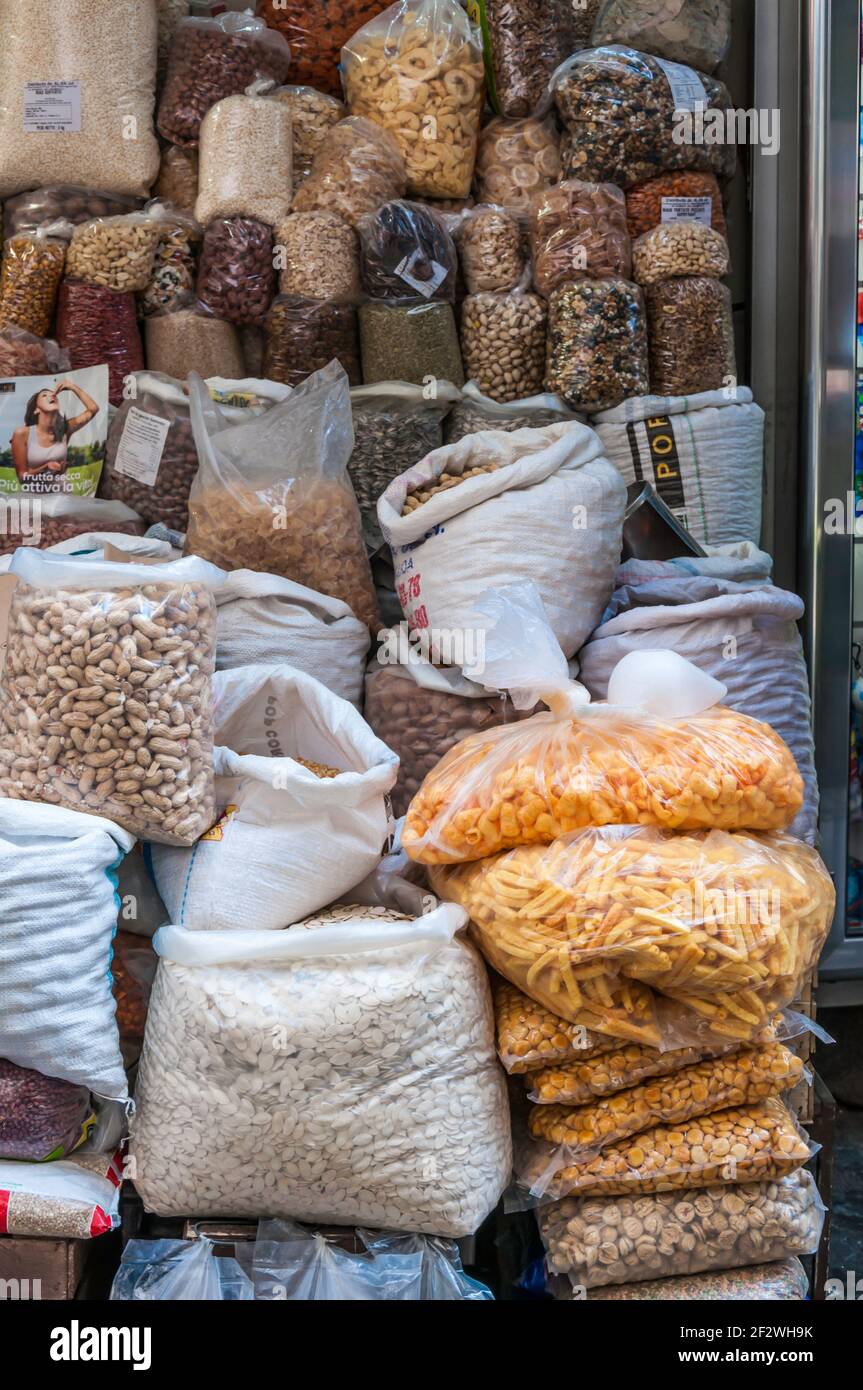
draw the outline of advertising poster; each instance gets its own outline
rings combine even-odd
[[[108,422],[108,365],[102,365],[50,375],[0,379],[0,495],[65,493],[80,496],[95,496],[105,456]]]

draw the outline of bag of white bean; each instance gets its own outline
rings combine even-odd
[[[215,662],[216,616],[212,590],[224,579],[221,571],[195,557],[163,564],[109,562],[98,556],[69,556],[23,548],[15,553],[9,572],[18,579],[11,599],[5,667],[0,685],[0,794],[18,800],[47,802],[110,818],[137,836],[166,843],[191,845],[213,821],[211,678]]]
[[[344,907],[285,932],[192,933],[171,926],[154,938],[160,960],[139,1074],[131,1153],[136,1185],[147,1209],[166,1215],[285,1216],[307,1221],[367,1225],[460,1237],[475,1231],[497,1203],[510,1177],[511,1147],[507,1094],[495,1054],[491,1004],[485,969],[473,949],[455,935],[467,918],[447,904],[416,920],[381,909]]]
[[[550,622],[567,658],[572,657],[594,628],[610,596],[619,557],[626,496],[620,475],[609,463],[594,432],[579,423],[565,422],[538,429],[480,432],[437,450],[392,482],[378,502],[378,521],[393,553],[397,592],[410,627],[460,629],[471,627],[474,600],[483,590],[531,580],[537,586]],[[411,508],[410,497],[428,498]]]
[[[109,969],[117,913],[116,888],[118,866],[135,841],[130,834],[107,820],[56,807],[0,798],[0,1031],[0,1056],[16,1064],[88,1089],[110,1099],[124,1099],[128,1091],[120,1053]]]
[[[398,759],[370,730],[358,712],[313,678],[287,666],[259,665],[218,673],[214,679],[217,824],[190,850],[152,846],[152,863],[156,885],[173,922],[197,930],[279,929],[326,905],[370,873],[378,862],[387,836],[388,814],[385,799],[397,776]]]
[[[647,481],[699,544],[716,545],[740,541],[758,543],[761,525],[764,430],[764,412],[754,401],[749,387],[729,387],[687,396],[638,396],[593,416],[593,424],[606,453],[628,484]]]
[[[159,156],[152,120],[156,74],[157,14],[155,4],[133,0],[55,0],[49,5],[34,5],[31,0],[0,0],[0,32],[3,36],[3,63],[0,78],[0,198],[42,185],[87,183],[105,193],[146,196],[158,172]],[[45,86],[57,104],[48,108],[50,119],[44,120]]]
[[[370,642],[369,631],[344,602],[279,576],[242,569],[230,572],[215,595],[217,607],[217,671],[261,664],[286,664],[314,678],[338,696],[358,707],[360,703],[365,665]]]

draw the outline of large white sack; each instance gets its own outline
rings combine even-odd
[[[131,1148],[137,1188],[148,1210],[164,1215],[291,1217],[304,1221],[370,1226],[459,1237],[472,1233],[493,1210],[509,1180],[511,1161],[509,1110],[502,1070],[497,1062],[488,974],[475,949],[454,934],[467,920],[462,909],[446,903],[416,920],[377,908],[342,907],[286,932],[195,933],[168,926],[153,939],[160,960],[138,1076]]]
[[[807,671],[797,624],[805,609],[800,598],[769,584],[747,590],[741,586],[693,576],[694,591],[704,596],[697,601],[675,603],[668,586],[646,584],[636,591],[638,604],[605,621],[579,653],[580,678],[595,700],[606,699],[610,674],[621,658],[632,651],[671,649],[726,685],[725,705],[771,725],[790,747],[804,781],[804,804],[789,832],[813,844],[817,825],[818,794],[810,716],[810,698]],[[652,586],[656,602],[650,604]]]
[[[255,664],[289,665],[314,677],[338,696],[359,706],[370,636],[367,628],[344,602],[279,576],[243,569],[230,572],[215,595],[218,611],[217,640],[217,670],[227,670]]]
[[[549,621],[567,658],[572,657],[599,620],[611,592],[619,558],[626,493],[619,473],[607,460],[594,430],[578,423],[568,422],[535,429],[478,432],[434,452],[393,481],[378,501],[378,520],[393,552],[396,590],[411,628],[456,629],[471,626],[474,601],[483,590],[530,580],[540,593]],[[408,493],[436,480],[444,471],[455,473],[494,462],[495,471],[477,475],[437,495],[405,516],[401,512]]]
[[[104,818],[34,802],[0,799],[0,1055],[14,1063],[88,1088],[101,1096],[122,1100],[128,1093],[121,1056],[109,967],[117,914],[116,874],[122,859],[134,843],[134,837]]]
[[[173,923],[197,930],[279,929],[331,902],[372,871],[380,859],[388,829],[387,795],[397,776],[398,758],[371,731],[358,711],[312,677],[290,667],[258,665],[217,673],[214,680],[216,799],[221,818],[190,850],[152,845],[152,866],[157,887]],[[320,778],[296,761],[297,757],[345,770],[338,777]]]
[[[698,543],[716,545],[739,541],[758,542],[761,528],[764,432],[764,411],[754,402],[750,388],[736,387],[684,397],[632,397],[619,406],[595,415],[592,422],[607,456],[627,483],[648,482]]]

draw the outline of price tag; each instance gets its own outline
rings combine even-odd
[[[115,471],[150,487],[155,486],[165,443],[171,422],[132,406],[128,413],[113,464]]]
[[[24,133],[81,133],[81,85],[79,81],[57,81],[53,82],[28,82],[24,84]]]

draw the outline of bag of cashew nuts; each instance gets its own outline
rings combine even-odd
[[[464,672],[490,689],[508,691],[519,709],[527,709],[541,699],[551,711],[515,726],[476,735],[455,746],[424,783],[407,814],[402,847],[417,862],[441,865],[483,859],[504,849],[548,844],[559,836],[591,826],[616,827],[622,854],[632,833],[625,826],[659,826],[664,833],[707,830],[786,830],[802,807],[803,783],[790,749],[769,726],[719,704],[726,688],[674,652],[630,652],[610,677],[607,704],[591,705],[587,689],[570,679],[566,662],[535,586],[521,583],[476,598],[463,625],[483,625],[482,661]],[[812,852],[788,836],[787,851],[795,856]]]
[[[717,114],[723,122],[733,103],[724,84],[703,72],[618,44],[578,51],[551,78],[550,94],[564,129],[561,156],[564,177],[617,185],[625,191],[661,173],[685,169],[715,173],[721,181],[733,177],[737,155],[736,143],[711,143],[691,138],[695,121],[709,122]]]
[[[594,45],[629,44],[656,56],[708,72],[713,72],[728,52],[731,40],[731,0],[657,0],[635,7],[626,0],[604,0],[593,25],[592,40]]]
[[[385,799],[397,776],[398,758],[374,735],[357,710],[310,676],[284,665],[257,665],[217,673],[214,683],[215,706],[214,757],[218,818],[212,829],[190,850],[152,846],[152,866],[156,885],[173,923],[200,931],[282,929],[333,901],[376,868],[387,837],[388,813]],[[241,878],[244,885],[241,895],[233,891]]]
[[[186,554],[200,554],[229,569],[246,568],[279,575],[344,601],[373,632],[379,625],[377,602],[363,538],[359,508],[346,470],[354,439],[347,374],[337,361],[314,373],[262,418],[233,425],[194,372],[189,378],[192,427],[201,464],[189,497],[190,524],[186,539]]]
[[[131,1150],[138,1188],[147,1209],[166,1215],[277,1216],[460,1237],[473,1232],[493,1210],[509,1180],[511,1157],[509,1114],[504,1080],[495,1056],[491,1005],[485,969],[475,951],[457,936],[465,914],[446,905],[416,919],[383,908],[339,907],[286,931],[213,933],[164,928],[154,939],[159,962],[138,1078]]]
[[[162,521],[169,529],[185,533],[188,526],[188,496],[198,469],[198,456],[191,423],[189,398],[183,382],[155,372],[138,372],[131,379],[133,391],[115,413],[108,434],[106,458],[101,481],[102,495],[132,505],[148,526]],[[212,396],[222,404],[227,421],[239,422],[265,412],[288,395],[288,389],[276,382],[252,379],[232,381],[217,377],[208,379],[206,385]]]
[[[18,581],[12,593],[5,666],[0,687],[0,795],[22,801],[46,802],[110,819],[142,839],[190,846],[212,823],[214,815],[212,751],[211,678],[215,663],[216,615],[212,590],[222,581],[222,572],[196,558],[161,564],[109,562],[100,557],[69,556],[21,548],[9,568]]]
[[[466,384],[461,393],[461,397],[453,406],[444,424],[444,443],[452,444],[469,435],[488,430],[502,431],[510,433],[520,429],[537,428],[566,421],[585,423],[584,418],[569,409],[560,397],[547,393],[509,402],[498,402],[484,395],[474,380]]]
[[[534,289],[546,297],[565,282],[584,277],[630,277],[632,263],[624,193],[610,184],[601,185],[586,183],[578,179],[569,179],[534,197],[531,209],[531,247]]]
[[[470,194],[484,97],[484,68],[480,35],[457,0],[400,0],[354,34],[341,51],[341,74],[350,114],[372,119],[395,136],[407,166],[408,193],[422,198],[464,198]]]
[[[9,555],[20,547],[32,547],[43,550],[93,531],[113,532],[130,536],[143,536],[146,526],[141,516],[121,501],[109,501],[89,496],[79,496],[66,493],[35,494],[26,504],[23,493],[16,497],[17,513],[14,526],[12,516],[8,517],[0,538],[0,555]]]
[[[0,891],[4,905],[0,927],[0,1057],[11,1063],[108,1098],[123,1100],[127,1094],[109,975],[111,944],[117,921],[116,870],[134,843],[133,836],[107,819],[33,801],[0,799]]]
[[[385,202],[404,197],[407,185],[405,162],[395,136],[372,121],[349,116],[332,127],[320,144],[314,157],[309,175],[297,192],[292,205],[292,211],[326,211],[338,214],[353,227],[364,214],[373,213]]]
[[[217,606],[217,670],[224,671],[252,665],[284,663],[320,681],[326,688],[358,708],[361,703],[366,659],[370,642],[369,628],[343,602],[279,576],[238,569],[229,573],[215,595]]]
[[[480,133],[475,172],[475,188],[478,202],[501,207],[513,217],[524,220],[529,212],[532,198],[539,192],[552,186],[560,177],[560,136],[554,116],[548,116],[515,121],[495,117],[486,124]]]
[[[156,253],[164,231],[164,207],[157,203],[143,211],[81,223],[73,231],[67,248],[65,273],[70,278],[123,293],[145,291],[151,279]]]
[[[355,443],[348,468],[360,508],[365,541],[370,552],[377,550],[383,542],[377,518],[377,501],[393,479],[443,445],[443,422],[453,403],[459,400],[460,392],[449,381],[434,380],[434,396],[428,398],[426,388],[404,381],[383,382],[355,388],[350,392]]]
[[[592,430],[575,422],[563,422],[543,428],[480,432],[440,449],[392,482],[378,503],[378,519],[385,538],[392,547],[397,592],[410,628],[457,629],[472,625],[477,595],[483,590],[530,580],[536,585],[563,653],[563,668],[596,625],[609,599],[619,558],[625,491],[619,475],[606,460]]]
[[[807,971],[815,964],[831,923],[836,895],[816,851],[789,836],[703,831],[687,835],[646,827],[607,826],[562,836],[548,846],[526,845],[491,858],[428,871],[435,892],[462,905],[470,914],[475,941],[496,970],[555,1014],[571,1021],[581,1004],[580,982],[598,967],[651,987],[678,1006],[673,1015],[678,1046],[748,1041],[796,997]],[[411,856],[409,811],[403,835],[403,848]],[[516,738],[528,723],[504,732]]]
[[[567,1276],[573,1285],[588,1289],[700,1272],[757,1266],[770,1261],[816,1254],[826,1213],[812,1174],[803,1169],[777,1180],[680,1191],[641,1197],[595,1198],[570,1198],[538,1208],[537,1219],[549,1270]]]

